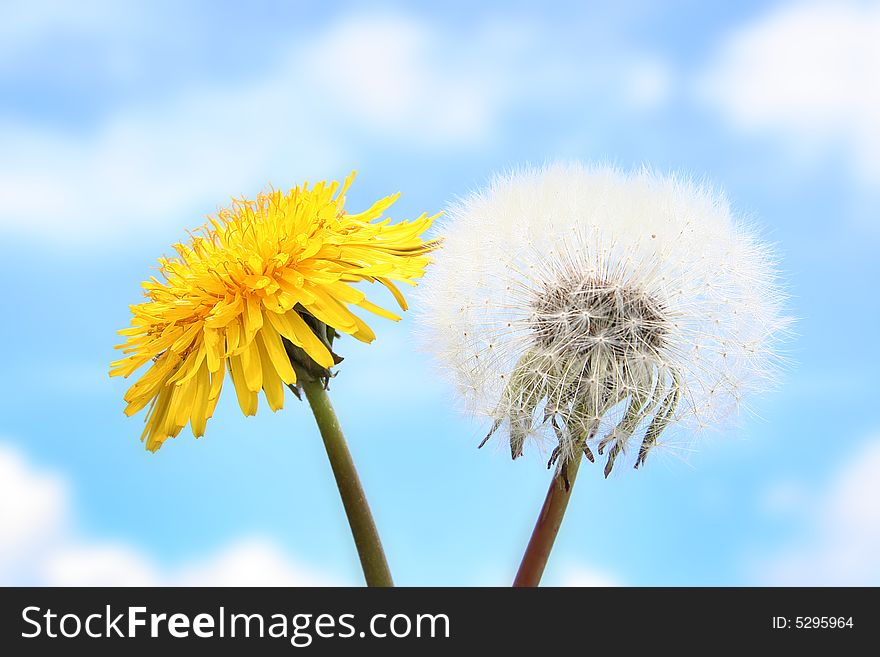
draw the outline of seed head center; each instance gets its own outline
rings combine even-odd
[[[629,357],[655,354],[662,347],[668,331],[668,324],[662,304],[645,292],[637,288],[600,279],[568,276],[545,285],[541,291],[535,295],[531,305],[530,327],[537,346],[552,350],[562,355],[585,356],[596,350],[606,350],[612,354]]]

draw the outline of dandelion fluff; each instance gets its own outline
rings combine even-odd
[[[507,435],[513,458],[520,456],[528,440],[550,441],[550,464],[564,465],[582,453],[593,462],[597,453],[605,457],[605,474],[626,457],[638,468],[672,425],[693,433],[718,424],[733,414],[749,394],[767,388],[778,368],[777,344],[787,324],[771,251],[734,217],[725,198],[707,186],[642,170],[628,175],[612,168],[589,168],[572,164],[522,171],[495,179],[492,184],[451,207],[444,225],[445,243],[419,292],[427,344],[473,414],[486,418],[492,435]]]

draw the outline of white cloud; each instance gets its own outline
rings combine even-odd
[[[60,477],[43,472],[27,462],[20,452],[7,443],[0,443],[0,585],[102,586],[325,586],[346,583],[296,561],[270,540],[257,537],[239,539],[197,561],[170,566],[161,565],[141,548],[123,543],[86,539],[76,534],[71,517],[68,487]]]
[[[666,61],[657,56],[646,56],[640,59],[635,59],[623,68],[624,73],[622,77],[623,95],[633,106],[644,109],[652,109],[662,106],[670,99],[675,85],[674,72]]]
[[[810,496],[809,491],[799,482],[792,480],[781,480],[771,485],[764,493],[761,502],[762,511],[770,515],[776,515],[795,514],[806,506]]]
[[[267,184],[277,174],[276,184],[347,174],[353,160],[352,144],[359,137],[395,139],[416,148],[470,147],[488,135],[503,99],[504,90],[486,71],[444,64],[438,54],[444,51],[442,34],[415,20],[390,16],[344,20],[306,40],[298,41],[278,63],[249,80],[228,86],[188,87],[184,94],[153,105],[119,109],[91,133],[73,134],[22,121],[0,121],[0,199],[0,230],[45,236],[66,243],[84,244],[128,239],[159,226],[188,220],[193,227],[231,195],[249,194]]]
[[[201,563],[187,566],[173,574],[173,581],[179,585],[190,586],[317,586],[340,585],[339,581],[329,575],[314,571],[294,562],[270,541],[258,538],[250,538],[235,543]]]
[[[758,579],[765,584],[800,585],[880,585],[880,476],[880,435],[867,441],[846,460],[824,488],[809,494],[801,487],[796,494],[785,494],[786,501],[799,500],[797,508],[789,511],[805,525],[797,542],[777,554],[773,554],[755,564]],[[780,487],[774,485],[769,494],[770,501],[778,501]],[[781,487],[793,492],[792,484],[788,483]]]
[[[35,565],[34,571],[35,579],[34,584],[42,584],[52,586],[156,586],[165,583],[161,574],[154,564],[136,549],[122,544],[100,543],[83,545],[60,545],[51,550],[41,562]]]
[[[276,586],[292,587],[341,585],[339,580],[293,561],[268,539],[250,537],[236,541],[199,561],[172,568],[162,568],[141,551],[122,544],[102,543],[63,546],[48,554],[38,571],[38,581],[47,585],[70,586]]]
[[[880,86],[877,82],[877,73],[880,68],[880,4],[850,2],[787,4],[730,34],[722,43],[712,66],[705,72],[700,84],[700,93],[738,127],[746,131],[764,131],[784,137],[799,156],[821,154],[841,143],[852,156],[856,172],[868,183],[880,183]]]
[[[571,564],[562,569],[561,577],[559,577],[558,586],[573,587],[618,587],[623,585],[619,579],[613,574],[591,567],[586,566],[582,564]]]
[[[328,104],[349,110],[353,121],[362,127],[393,137],[416,140],[437,147],[449,141],[458,143],[484,139],[490,131],[504,91],[470,61],[468,66],[455,66],[437,56],[443,52],[443,36],[426,24],[410,18],[386,16],[350,19],[334,26],[306,47],[298,57],[304,62],[309,86],[318,92]]]
[[[101,127],[96,135],[74,135],[47,132],[31,125],[0,124],[0,204],[4,209],[0,219],[2,230],[43,235],[67,243],[80,244],[128,239],[161,225],[186,221],[193,227],[203,222],[200,217],[234,195],[250,192],[269,183],[267,176],[281,169],[321,176],[347,173],[343,148],[332,134],[296,103],[288,88],[296,83],[285,77],[236,89],[195,90],[172,104],[148,110],[125,111]]]
[[[121,40],[150,17],[145,7],[132,2],[125,6],[106,0],[86,0],[73,4],[49,0],[5,0],[0,7],[0,54],[7,57],[0,60],[0,66],[12,65],[15,56],[21,55],[21,51],[61,35],[75,35]]]
[[[131,105],[113,106],[110,99],[101,107],[104,118],[89,130],[72,131],[21,118],[0,118],[0,232],[37,236],[77,248],[136,241],[142,235],[175,227],[195,227],[233,195],[249,195],[273,181],[279,187],[298,180],[345,176],[358,159],[360,149],[375,149],[379,143],[440,156],[485,148],[502,130],[505,118],[517,109],[550,111],[597,98],[632,109],[651,110],[667,100],[672,82],[670,68],[658,58],[602,51],[602,66],[593,52],[562,42],[553,26],[515,21],[481,20],[457,30],[407,16],[389,13],[372,15],[343,15],[307,36],[292,39],[289,48],[242,80],[188,84],[175,93],[172,86]],[[71,22],[70,31],[86,33],[102,56],[81,65],[87,68],[100,60],[136,59],[142,68],[150,64],[142,45],[152,41],[112,10],[93,23]],[[66,24],[29,11],[22,19],[13,48],[18,52],[38,45],[51,54],[52,36]],[[143,29],[150,34],[164,24],[162,17],[144,9]]]
[[[63,480],[56,475],[32,469],[18,452],[6,444],[0,442],[0,579],[9,576],[19,563],[32,555],[35,547],[55,540],[66,531],[65,523],[68,512],[66,485]]]

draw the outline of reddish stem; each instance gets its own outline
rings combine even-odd
[[[513,583],[513,587],[535,587],[539,584],[558,533],[569,501],[581,460],[580,456],[566,464],[565,475],[558,474],[553,477],[543,505],[517,573]]]

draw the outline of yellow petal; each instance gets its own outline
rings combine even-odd
[[[257,410],[257,393],[250,390],[246,383],[241,356],[233,356],[228,359],[230,373],[239,405],[243,413],[247,416],[255,415]]]
[[[284,384],[274,367],[267,351],[261,340],[257,340],[256,344],[258,348],[262,366],[263,378],[263,389],[270,408],[274,411],[283,408],[284,402]]]
[[[261,341],[269,356],[274,368],[284,383],[289,385],[296,383],[296,376],[287,353],[282,344],[281,337],[273,327],[271,321],[264,324],[263,328],[257,335],[257,339]]]
[[[253,392],[259,392],[262,386],[262,371],[259,351],[254,340],[242,349],[240,355],[240,359],[247,388]]]

